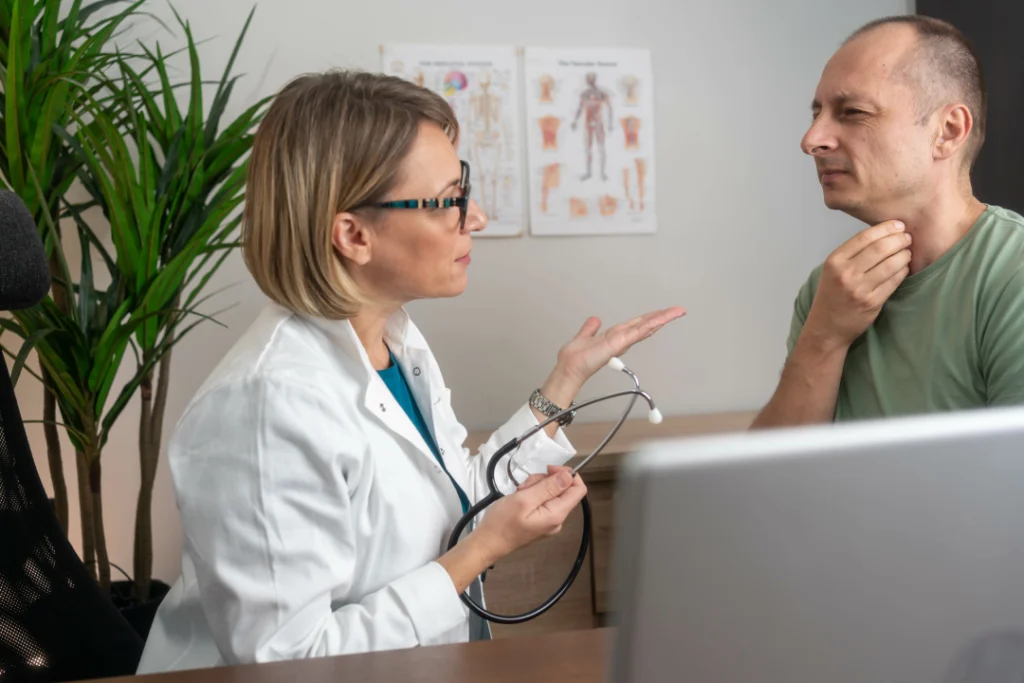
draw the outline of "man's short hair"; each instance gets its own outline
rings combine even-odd
[[[963,102],[972,114],[974,125],[967,143],[965,159],[968,170],[972,167],[984,143],[988,102],[987,89],[980,61],[974,48],[961,31],[948,22],[922,15],[902,15],[881,18],[867,23],[852,34],[846,42],[882,26],[893,24],[906,24],[916,29],[918,43],[896,73],[909,81],[917,93],[918,113],[923,121],[937,109],[954,101]]]

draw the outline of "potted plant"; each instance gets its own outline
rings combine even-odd
[[[152,597],[152,551],[151,506],[173,346],[196,325],[211,318],[198,312],[210,279],[236,244],[233,235],[240,220],[251,137],[269,98],[258,102],[221,127],[237,78],[230,73],[253,13],[247,20],[207,111],[204,106],[202,74],[191,27],[174,13],[185,35],[190,70],[187,103],[181,107],[168,70],[169,55],[141,44],[138,55],[111,49],[108,45],[119,22],[109,18],[83,40],[94,40],[97,57],[85,67],[81,63],[52,77],[63,82],[83,68],[73,106],[54,104],[60,111],[59,126],[29,105],[26,122],[15,130],[25,140],[48,139],[57,156],[60,182],[49,180],[50,193],[29,193],[25,182],[9,184],[22,197],[48,197],[37,214],[52,257],[53,295],[1,325],[22,338],[11,373],[16,378],[34,348],[43,372],[39,378],[61,412],[63,426],[75,448],[79,472],[84,562],[97,568],[97,578],[107,590],[112,586],[102,520],[101,455],[111,428],[138,390],[141,398],[139,453],[142,478],[137,505],[133,580],[113,585],[126,614],[144,635],[166,584]],[[0,0],[15,5],[10,39],[4,38],[0,62],[7,72],[6,97],[23,92],[11,87],[11,53],[24,47],[56,19],[60,1]],[[66,217],[78,234],[83,256],[77,281],[73,280],[65,259],[58,218]],[[66,530],[66,492],[62,506],[57,482],[62,466],[55,434],[46,434],[57,507]],[[98,205],[110,230],[114,250],[108,251],[83,212]],[[130,348],[136,370],[116,397],[111,391],[116,373]],[[74,204],[67,197],[75,178],[90,196],[86,203]],[[104,268],[111,285],[99,289],[94,268]],[[49,430],[59,424],[50,411],[42,419]],[[119,21],[138,11],[141,0],[128,6]],[[33,23],[23,19],[28,10],[36,12]],[[4,120],[8,141],[13,127]],[[9,177],[6,157],[0,170]],[[75,0],[69,18],[82,4]],[[112,1],[98,0],[96,10]],[[53,130],[52,138],[39,130]]]
[[[196,311],[209,297],[203,296],[211,278],[238,243],[235,236],[240,220],[252,137],[270,98],[261,99],[221,126],[238,77],[231,71],[253,15],[250,11],[206,112],[201,68],[190,24],[174,13],[185,36],[190,68],[187,102],[179,108],[163,52],[142,47],[145,56],[141,72],[127,59],[117,61],[122,82],[111,86],[115,108],[98,103],[92,119],[99,125],[83,127],[81,181],[108,219],[119,253],[115,266],[127,270],[146,321],[135,330],[134,341],[141,402],[139,441],[141,484],[137,505],[134,554],[133,600],[143,603],[149,600],[152,575],[152,494],[159,457],[173,346],[197,325],[212,318]],[[156,86],[150,86],[143,77],[148,71],[156,74]]]
[[[50,257],[52,287],[49,301],[68,321],[79,308],[62,267],[63,253],[59,223],[60,207],[76,175],[81,159],[64,143],[62,134],[70,130],[87,93],[97,93],[101,86],[97,75],[104,73],[115,57],[107,50],[110,39],[138,9],[143,1],[99,0],[85,5],[81,0],[73,1],[65,14],[61,12],[62,1],[0,0],[0,135],[0,185],[18,195],[25,202],[42,232]],[[41,380],[45,388],[43,418],[48,460],[54,492],[55,512],[66,533],[68,526],[68,500],[58,433],[55,383],[43,365]],[[14,380],[32,345],[27,343],[16,357]],[[123,7],[111,16],[99,17],[99,10],[119,4]],[[80,459],[79,481],[89,482],[88,472],[80,471],[85,461]]]

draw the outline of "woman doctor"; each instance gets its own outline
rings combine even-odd
[[[444,551],[449,533],[471,501],[486,493],[485,470],[490,454],[552,412],[571,403],[585,381],[614,357],[684,313],[678,307],[648,314],[598,334],[601,322],[592,317],[559,352],[553,371],[530,399],[475,455],[462,447],[467,433],[453,414],[448,388],[425,340],[402,307],[407,301],[459,295],[466,286],[473,232],[484,229],[487,219],[470,197],[470,171],[456,154],[457,121],[449,105],[437,95],[400,79],[365,73],[333,72],[297,78],[279,93],[260,126],[252,147],[243,230],[244,259],[258,285],[272,302],[191,399],[169,442],[168,458],[184,529],[181,576],[158,609],[139,669],[140,673],[248,662],[304,658],[470,640],[470,614],[459,598],[495,560],[556,531],[587,490],[561,466],[575,453],[555,423],[523,445],[516,458],[520,488],[503,478],[508,495],[489,508],[475,529],[450,551]],[[537,296],[526,280],[513,285],[525,296]]]

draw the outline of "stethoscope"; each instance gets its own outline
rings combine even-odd
[[[521,484],[513,474],[513,457],[521,444],[553,422],[569,413],[603,401],[626,396],[632,397],[622,416],[599,445],[571,471],[574,477],[597,455],[604,449],[628,417],[638,397],[643,397],[649,406],[648,420],[655,425],[663,420],[653,400],[647,393],[641,390],[638,378],[619,358],[613,357],[608,363],[608,367],[626,374],[633,380],[634,388],[613,393],[573,405],[550,416],[515,439],[508,442],[496,451],[489,462],[487,470],[487,482],[490,493],[470,508],[454,527],[448,543],[449,551],[457,544],[464,530],[478,514],[505,495],[499,491],[495,478],[495,471],[500,460],[508,454],[506,470],[510,479],[517,487]],[[467,591],[459,596],[469,609],[482,618],[494,623],[507,624],[522,623],[540,616],[558,602],[573,583],[583,565],[588,548],[591,532],[591,512],[588,500],[585,496],[581,501],[583,524],[582,539],[576,559],[566,579],[556,592],[538,607],[521,615],[501,615],[490,612],[472,600]]]

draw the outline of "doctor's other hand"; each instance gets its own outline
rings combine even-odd
[[[527,478],[515,491],[491,505],[474,532],[483,535],[486,544],[497,557],[503,557],[542,538],[559,533],[565,520],[586,494],[587,489],[580,476],[574,476],[570,467],[548,466],[546,475],[534,474]]]
[[[586,494],[587,490],[581,478],[573,475],[569,468],[549,466],[547,475],[532,475],[514,492],[498,500],[489,507],[477,526],[467,537],[438,559],[438,563],[448,572],[458,593],[463,593],[477,576],[501,559],[523,547],[560,531],[565,520]]]
[[[589,318],[575,336],[559,350],[556,366],[541,389],[541,393],[549,400],[563,407],[567,407],[585,382],[606,365],[611,358],[621,356],[634,345],[648,338],[668,323],[684,315],[686,311],[678,306],[650,312],[609,328],[599,334],[601,320],[596,317]]]
[[[813,334],[819,342],[831,346],[848,347],[875,321],[883,305],[908,274],[911,257],[911,237],[906,233],[903,223],[893,220],[872,226],[858,233],[830,254],[823,266],[816,293],[804,327],[808,334]]]

